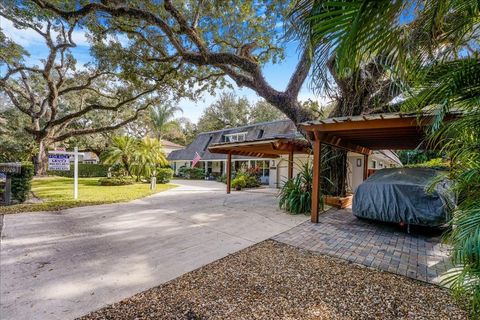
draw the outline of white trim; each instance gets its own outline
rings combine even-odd
[[[246,141],[246,137],[248,133],[248,131],[244,131],[242,132],[226,134],[223,135],[225,140],[225,142],[233,142],[231,143],[238,142],[242,142]],[[237,137],[237,139],[234,141],[228,139],[233,137]],[[241,136],[243,136],[243,138],[241,141],[239,138]]]

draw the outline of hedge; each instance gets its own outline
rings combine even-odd
[[[79,177],[107,177],[108,171],[109,166],[100,164],[89,164],[79,163],[79,172],[78,170]],[[69,171],[47,171],[48,175],[53,175],[65,177],[73,177],[74,173],[74,166],[72,162]]]
[[[103,186],[113,186],[130,185],[134,183],[134,180],[130,177],[112,177],[108,178],[100,178],[99,180],[99,184]]]
[[[179,175],[187,179],[191,179],[193,180],[198,179],[202,179],[205,177],[205,173],[203,169],[192,167],[194,168],[188,167],[183,167],[179,168]]]
[[[168,183],[173,177],[174,172],[173,169],[169,168],[161,168],[157,169],[157,183]]]
[[[11,174],[11,185],[12,199],[22,202],[26,201],[31,190],[32,183],[32,179],[34,175],[34,165],[29,162],[22,162],[21,169],[20,173]]]

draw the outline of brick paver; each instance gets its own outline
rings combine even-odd
[[[274,237],[274,240],[305,249],[339,258],[367,266],[402,275],[419,280],[439,284],[440,276],[449,268],[448,257],[449,246],[440,243],[440,231],[435,232],[424,229],[413,229],[410,234],[401,230],[396,226],[356,218],[349,209],[341,210],[331,209],[320,216],[318,225],[308,221]]]

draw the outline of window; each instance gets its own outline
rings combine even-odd
[[[258,134],[257,139],[261,139],[262,138],[264,134],[264,130],[262,129],[260,129]]]
[[[378,161],[374,160],[372,162],[372,168],[375,169],[377,168],[377,162]]]
[[[239,132],[241,133],[228,134],[224,135],[225,141],[226,142],[241,142],[246,140],[246,138],[247,132]]]

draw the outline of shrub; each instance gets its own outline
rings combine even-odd
[[[79,177],[107,177],[108,170],[109,166],[98,164],[79,163],[78,171]],[[69,171],[47,171],[48,175],[52,175],[66,177],[74,177],[74,166],[72,162]]]
[[[20,202],[24,202],[28,197],[31,190],[32,180],[34,173],[34,167],[32,163],[28,162],[22,162],[21,169],[21,173],[16,173],[11,175],[11,183],[12,199],[16,200]]]
[[[249,188],[255,188],[260,186],[260,182],[258,177],[256,176],[246,176],[246,187]]]
[[[231,186],[235,188],[245,188],[247,184],[247,183],[246,179],[244,175],[242,175],[233,179],[231,183]]]
[[[191,168],[187,167],[181,167],[179,170],[179,175],[187,179],[203,179],[205,176],[204,170],[195,167]]]
[[[239,171],[231,175],[235,178],[232,179],[232,187],[233,185],[233,181],[238,178],[240,178],[245,181],[245,188],[255,188],[260,186],[261,185],[259,176],[253,171],[247,170],[249,171]],[[227,178],[226,175],[221,175],[216,178],[216,181],[224,183],[226,183]]]
[[[428,168],[440,170],[448,170],[450,167],[450,162],[446,161],[441,158],[435,158],[428,161],[421,163],[404,166],[406,167],[415,168],[415,167],[424,168]]]
[[[226,183],[227,179],[226,175],[221,175],[217,177],[216,176],[216,181],[219,182]]]
[[[308,162],[303,165],[299,174],[293,179],[289,179],[283,186],[278,197],[280,197],[279,206],[289,212],[295,214],[305,214],[310,212],[311,206],[312,187],[313,177],[313,172],[312,165]]]
[[[173,177],[174,172],[173,169],[169,168],[161,168],[157,169],[157,175],[156,175],[158,184],[159,183],[168,183]]]
[[[119,177],[128,176],[128,173],[125,168],[121,163],[116,163],[109,167],[108,172],[110,172],[110,175],[114,177]]]
[[[130,185],[134,183],[134,181],[132,178],[128,177],[111,177],[109,178],[103,178],[99,179],[99,184],[103,186],[113,186]]]

